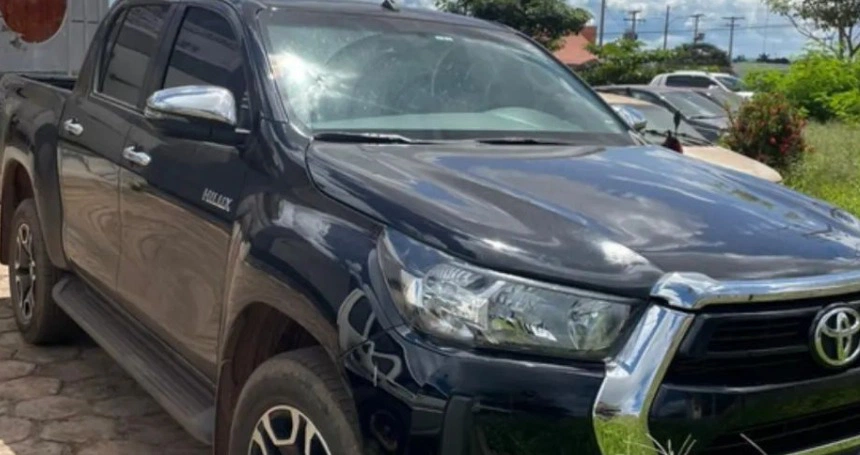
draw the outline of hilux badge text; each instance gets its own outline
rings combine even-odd
[[[210,189],[206,188],[203,193],[202,199],[203,201],[224,211],[228,212],[232,211],[230,207],[233,200]]]

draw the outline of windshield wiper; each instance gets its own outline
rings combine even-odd
[[[342,132],[323,132],[313,135],[314,140],[326,142],[353,143],[393,144],[410,144],[421,143],[424,141],[417,141],[401,135],[396,134],[378,133],[364,133]]]
[[[687,133],[679,132],[677,133],[670,133],[674,136],[685,140],[691,144],[688,145],[693,145],[708,146],[713,144],[705,139],[703,139],[689,134]],[[651,129],[647,129],[642,132],[663,137],[668,137],[668,133],[671,131],[662,131]]]
[[[573,145],[572,142],[550,139],[545,139],[526,137],[501,137],[497,138],[484,138],[474,139],[474,142],[492,145]]]

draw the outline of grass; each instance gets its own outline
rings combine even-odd
[[[792,188],[840,207],[860,217],[860,125],[823,124],[810,124],[806,133],[809,144],[815,149],[814,153],[809,154],[786,175],[786,184]]]
[[[763,71],[774,70],[782,72],[786,72],[791,67],[788,65],[752,62],[739,62],[733,64],[733,69],[740,77],[744,77],[751,72],[756,71]]]

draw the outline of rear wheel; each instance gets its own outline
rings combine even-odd
[[[61,272],[53,266],[48,258],[34,202],[28,198],[17,207],[12,219],[8,249],[10,253],[8,269],[12,304],[17,325],[24,339],[31,344],[50,344],[66,340],[77,333],[77,327],[54,302],[51,294]]]
[[[265,362],[251,375],[240,396],[232,423],[229,454],[268,455],[282,454],[301,455],[352,455],[361,453],[353,403],[345,389],[336,370],[323,349],[317,347],[302,349],[279,355]]]

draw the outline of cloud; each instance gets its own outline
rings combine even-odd
[[[680,45],[686,43],[684,42],[689,42],[689,37],[685,35],[673,34],[669,34],[667,38],[666,43],[668,48],[672,48]],[[663,48],[663,41],[664,41],[662,36],[649,36],[647,37],[642,37],[642,39],[646,44],[647,47],[652,48]]]

